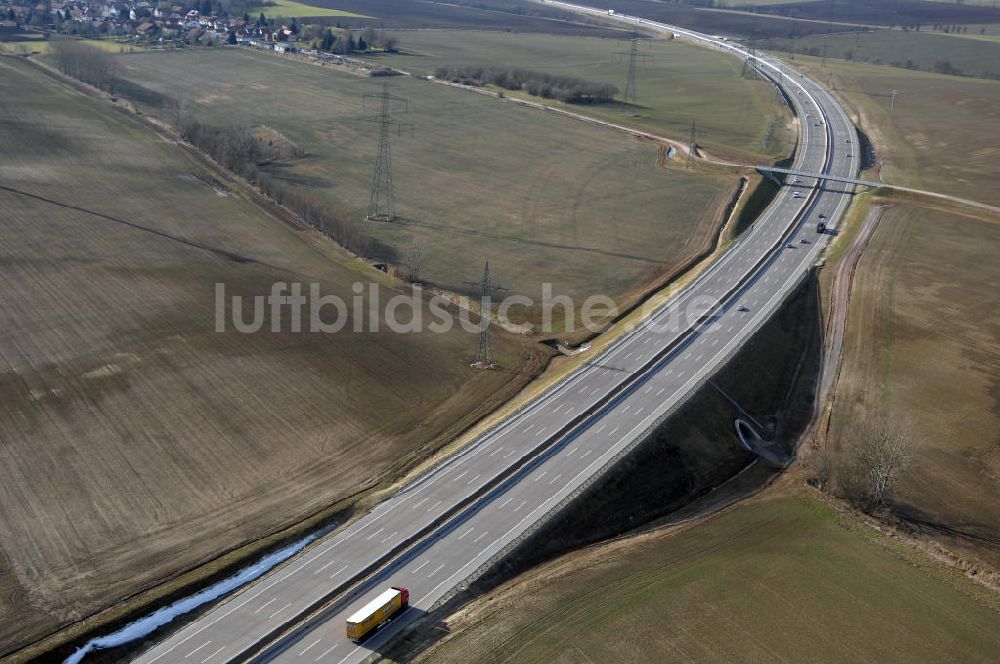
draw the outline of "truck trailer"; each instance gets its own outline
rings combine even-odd
[[[346,636],[355,642],[360,642],[373,631],[407,608],[409,597],[409,591],[405,587],[395,586],[384,591],[350,616],[346,622]]]

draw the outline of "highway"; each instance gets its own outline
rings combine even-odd
[[[217,664],[246,661],[354,663],[362,661],[507,550],[644,437],[698,389],[771,316],[808,273],[830,236],[816,232],[820,215],[834,229],[849,202],[851,186],[803,177],[783,188],[754,225],[711,266],[641,324],[531,404],[382,503],[342,531],[329,536],[136,657],[141,664],[166,663]],[[801,123],[794,170],[850,178],[856,176],[855,130],[841,107],[816,82],[760,57],[760,69],[784,88]],[[410,589],[411,607],[360,646],[344,638],[345,616],[392,584]],[[643,24],[740,55],[739,46],[671,26],[620,15],[608,18]],[[575,11],[602,13],[590,8],[549,1]]]

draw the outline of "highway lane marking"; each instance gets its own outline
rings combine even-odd
[[[384,527],[380,527],[380,528],[372,533],[367,537],[366,536],[366,540],[370,540],[376,536],[384,530]]]
[[[272,598],[259,607],[253,612],[256,614],[258,613],[276,600],[276,596],[275,598]]]
[[[481,477],[481,474],[478,474],[466,483],[468,484],[466,485],[470,485]]]
[[[469,471],[463,471],[462,473],[453,479],[453,481],[457,481],[458,480],[465,476],[468,472]]]
[[[567,454],[567,456],[573,456],[577,450],[579,448],[573,447]]]
[[[439,571],[444,567],[444,564],[440,564],[434,571],[429,574],[427,578],[431,578],[432,577]]]
[[[514,509],[514,512],[518,512],[526,503],[527,502],[526,500],[522,500],[522,501],[518,506],[518,507]]]
[[[290,602],[285,605],[273,613],[269,616],[269,619],[272,619],[283,611],[291,606]]]
[[[498,453],[503,449],[502,447],[498,447],[497,449],[492,452],[489,456],[492,457],[496,455]]]
[[[517,450],[512,448],[503,458],[507,458],[514,454],[516,451]]]
[[[473,543],[477,543],[484,537],[488,534],[488,531],[484,531],[484,532],[480,534],[477,538],[473,540]]]
[[[329,576],[328,578],[331,579],[345,571],[349,566],[350,565],[346,564],[344,566]]]
[[[549,483],[550,485],[556,482],[562,475],[561,473],[552,478]]]
[[[207,657],[205,659],[201,660],[201,664],[204,664],[210,660],[225,648],[225,646],[222,646],[217,650]]]
[[[619,429],[621,427],[617,426],[609,433],[609,436],[614,436]]]
[[[336,560],[331,560],[331,561],[325,564],[312,573],[315,575],[318,574],[330,566],[334,564],[335,564]]]
[[[556,406],[551,412],[554,414],[558,414],[560,411],[564,406],[565,405],[558,405],[560,406]]]
[[[665,390],[667,388],[662,388],[657,391],[656,396],[660,396]]]
[[[597,393],[601,391],[601,388],[597,387],[598,388],[594,388],[592,392],[589,394],[592,396],[597,394]]]
[[[193,650],[186,655],[185,654],[185,658],[189,658],[197,652],[211,643],[210,639],[204,643]]]
[[[547,473],[547,471],[544,471],[534,479],[534,482],[537,482],[543,478]]]
[[[626,405],[622,408],[624,409],[621,411],[623,414],[627,414],[631,407],[630,405]]]
[[[588,456],[591,452],[591,450],[587,450],[582,456],[581,458],[584,458]]]
[[[298,656],[303,656],[305,653],[316,645],[320,643],[321,639],[316,639],[316,640],[304,649],[298,653]]]
[[[382,544],[387,542],[397,535],[399,531],[394,531],[394,532],[382,540],[381,539]]]
[[[625,355],[623,359],[629,359],[633,354],[634,353],[630,352],[629,353]]]
[[[439,500],[427,510],[429,512],[434,510],[437,506],[441,504],[441,502],[443,501]]]
[[[641,408],[641,407],[636,410],[635,415],[638,416],[643,412],[644,408]]]
[[[461,540],[469,534],[474,530],[474,527],[470,527],[466,532],[461,535],[460,535],[458,539]]]
[[[414,510],[420,507],[421,505],[427,501],[427,498],[423,498],[418,502],[414,505],[410,508]]]
[[[608,426],[607,423],[604,423],[597,429],[595,433],[599,433],[601,432]]]
[[[314,661],[318,661],[331,652],[339,646],[339,644],[335,644],[334,646],[325,651],[317,657]]]
[[[414,569],[412,573],[415,574],[421,570],[419,569],[421,569],[429,563],[429,559],[427,560],[426,560],[420,565],[415,569]]]
[[[504,502],[499,505],[499,509],[504,507],[513,500],[513,497],[508,497]]]
[[[525,434],[529,433],[532,428],[536,425],[532,424],[523,429],[521,433]]]

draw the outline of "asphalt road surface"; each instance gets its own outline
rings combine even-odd
[[[752,228],[713,265],[642,324],[519,413],[384,502],[343,531],[327,537],[137,657],[141,663],[219,664],[249,660],[341,664],[362,661],[509,547],[575,491],[643,437],[708,379],[776,310],[807,274],[830,236],[816,232],[821,213],[834,228],[848,203],[851,186],[802,178],[785,186]],[[857,174],[856,132],[843,110],[820,86],[786,67],[782,75],[770,61],[762,59],[759,67],[785,89],[801,122],[795,169],[851,177]],[[411,607],[360,646],[344,636],[345,617],[392,584],[410,589]],[[618,20],[638,22],[737,53],[738,46],[674,27],[619,15]],[[414,538],[388,562],[384,559],[396,547]]]

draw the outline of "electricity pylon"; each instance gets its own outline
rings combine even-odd
[[[383,81],[382,92],[365,94],[363,100],[370,98],[380,100],[380,114],[376,121],[379,123],[379,135],[375,168],[373,175],[367,219],[371,221],[390,222],[396,218],[396,200],[392,174],[389,129],[395,123],[391,117],[391,102],[402,102],[405,111],[407,107],[407,99],[390,94],[389,81]]]
[[[630,39],[629,47],[628,51],[617,52],[620,62],[628,57],[628,66],[625,86],[623,96],[623,103],[635,105],[637,96],[636,87],[636,71],[637,61],[641,58],[644,64],[653,56],[639,51],[639,35],[634,33]]]

